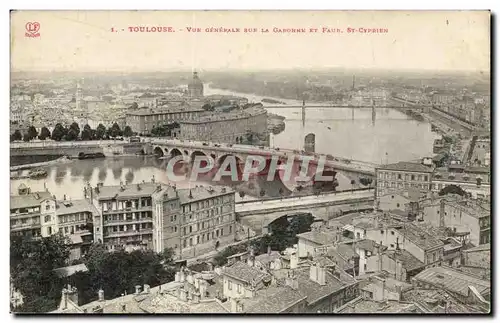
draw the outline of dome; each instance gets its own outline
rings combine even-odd
[[[188,84],[188,88],[203,88],[203,82],[199,79],[198,74],[199,73],[195,72],[194,71],[192,81]]]

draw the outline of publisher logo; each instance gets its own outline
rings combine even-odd
[[[26,37],[30,37],[35,38],[40,36],[40,32],[39,34],[38,32],[40,28],[40,24],[37,22],[27,22],[25,26],[27,32],[25,34]]]

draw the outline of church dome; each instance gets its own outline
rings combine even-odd
[[[199,79],[198,74],[199,73],[195,72],[193,73],[193,77],[190,83],[188,84],[188,88],[203,88],[203,82]]]

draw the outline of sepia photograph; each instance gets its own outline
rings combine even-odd
[[[10,157],[10,312],[16,314],[207,314],[297,314],[488,315],[492,313],[491,220],[492,207],[491,110],[491,12],[487,10],[411,11],[340,10],[336,11],[180,10],[11,10],[10,15]]]

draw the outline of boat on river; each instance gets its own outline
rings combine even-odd
[[[36,168],[31,170],[30,171],[28,174],[29,178],[34,179],[38,179],[47,177],[48,174],[46,170],[40,168]]]

